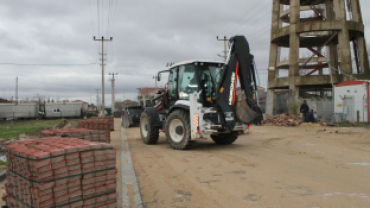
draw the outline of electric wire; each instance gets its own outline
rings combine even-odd
[[[243,23],[242,23],[240,27],[244,26],[244,25],[247,27],[243,27],[245,28],[240,30],[245,30],[249,25],[246,24],[249,23],[251,20],[252,22],[252,20],[256,22],[258,20],[264,17],[265,17],[265,15],[270,13],[272,11],[268,11],[261,16],[261,17],[256,20],[254,20],[253,19],[258,16],[258,14],[268,6],[272,4],[272,2],[269,2],[269,3],[265,5],[259,10],[258,9],[256,13],[253,14],[257,14],[256,15],[249,19]]]
[[[258,3],[254,5],[251,9],[246,12],[239,18],[234,22],[237,23],[248,14],[250,14],[249,12],[251,11],[257,6],[263,2],[264,1],[258,1]],[[227,28],[222,31],[221,34],[222,34],[234,27],[236,25],[229,25],[231,26]],[[211,42],[206,43],[206,47],[207,46],[210,44],[214,43],[214,41],[209,41]]]
[[[49,84],[56,87],[64,87],[79,88],[88,88],[90,89],[94,87],[88,86],[82,86],[66,85],[57,85],[54,83],[44,82],[36,81],[32,80],[22,79],[22,81],[35,82],[45,84]]]
[[[76,64],[42,64],[38,63],[34,64],[24,63],[0,63],[0,65],[9,65],[26,66],[86,66],[97,65],[97,63],[92,63]]]
[[[100,38],[100,5],[99,0],[97,0],[97,13],[98,27],[98,38]]]
[[[89,4],[90,16],[91,21],[92,33],[94,37],[95,30],[93,22],[92,13],[91,4],[91,0],[89,0]],[[97,52],[99,53],[99,47],[98,43],[95,43],[95,44],[97,48]],[[98,59],[98,54],[96,54],[96,61],[95,61],[97,65]]]
[[[250,13],[250,11],[251,11],[255,8],[264,1],[258,1],[258,3],[256,4],[249,10],[236,21],[234,22],[236,23],[238,22],[248,14],[248,16],[246,17],[248,17],[253,14],[253,15],[256,13]],[[205,46],[201,49],[205,50],[209,50],[210,48],[211,47],[217,43],[214,41],[210,41],[210,42],[205,44]],[[222,32],[222,33],[226,32],[235,26],[231,26],[229,27]],[[231,33],[235,31],[235,30],[236,29],[232,30],[233,31],[228,33]],[[240,25],[238,26],[236,27],[240,27]],[[264,7],[261,8],[264,9]],[[269,4],[271,4],[270,2]],[[242,25],[244,24],[240,24]]]
[[[104,36],[104,0],[100,1],[102,2],[102,7],[101,11],[102,11],[101,17],[102,21],[102,36]],[[102,53],[104,53],[103,51]]]

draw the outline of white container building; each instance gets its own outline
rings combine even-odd
[[[369,81],[344,81],[346,82],[339,83],[334,86],[334,110],[337,121],[351,121],[356,122],[358,116],[360,122],[369,122],[370,114],[369,106],[368,102],[369,96]]]

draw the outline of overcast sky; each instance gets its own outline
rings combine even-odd
[[[138,1],[104,0],[53,1],[47,0],[0,0],[0,71],[0,96],[10,98],[15,95],[15,78],[19,76],[19,97],[23,99],[38,94],[55,98],[80,99],[95,103],[96,95],[95,89],[101,89],[101,69],[100,63],[101,42],[93,42],[93,36],[113,37],[113,41],[105,43],[108,62],[105,73],[106,105],[111,103],[111,88],[108,73],[115,72],[119,74],[116,78],[116,99],[136,99],[138,87],[154,87],[155,81],[151,78],[160,70],[164,70],[167,63],[202,58],[206,59],[221,60],[217,55],[223,52],[223,42],[216,41],[216,36],[232,36],[236,34],[244,34],[250,43],[252,52],[255,56],[261,79],[261,86],[266,87],[268,62],[272,0],[176,0],[142,0]],[[370,37],[370,12],[363,12],[367,41]],[[361,0],[362,8],[369,8],[370,4],[369,0]],[[165,82],[161,81],[158,85],[163,86]]]

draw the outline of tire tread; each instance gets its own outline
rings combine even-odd
[[[166,139],[173,149],[178,150],[185,150],[190,148],[192,144],[191,139],[191,135],[190,130],[191,132],[190,123],[189,112],[184,110],[175,110],[168,116],[165,129],[166,129]],[[177,118],[183,121],[185,130],[185,139],[179,143],[175,143],[171,138],[169,132],[169,126],[172,119],[175,119],[173,118]]]
[[[141,137],[144,143],[148,145],[152,145],[157,143],[159,138],[159,127],[155,126],[152,126],[150,120],[151,122],[151,118],[150,115],[145,112],[144,111],[141,115],[140,120],[141,120],[145,117],[146,117],[148,124],[147,122],[148,132],[147,138],[144,138],[141,131],[141,123],[140,126],[140,131]]]

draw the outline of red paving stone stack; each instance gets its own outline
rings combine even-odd
[[[116,175],[117,171],[115,167],[116,153],[111,144],[94,142],[73,138],[49,137],[39,139],[18,141],[6,147],[8,163],[7,182],[5,186],[7,194],[2,198],[7,202],[7,206],[13,208],[33,207],[38,208],[60,207],[65,208],[95,207],[116,208]]]
[[[83,120],[78,122],[78,126],[87,129],[102,130],[106,131],[110,131],[111,125],[110,126],[110,121],[107,119],[92,119],[88,120]]]
[[[114,116],[106,116],[102,117],[94,117],[91,119],[98,120],[108,120],[109,122],[109,127],[110,131],[114,131]]]
[[[75,138],[82,139],[90,141],[96,141],[101,142],[110,143],[110,132],[106,130],[98,130],[79,128],[71,128],[67,129],[62,129],[44,130],[40,131],[41,134],[46,137],[51,136],[70,137]]]

